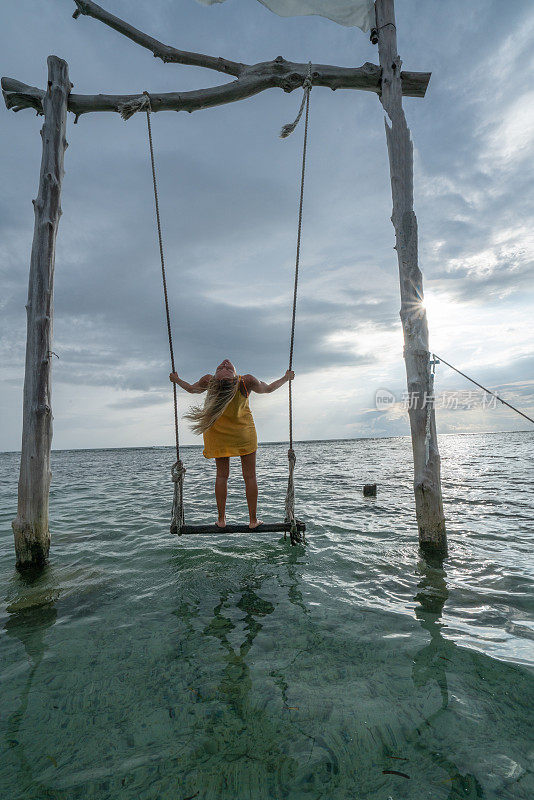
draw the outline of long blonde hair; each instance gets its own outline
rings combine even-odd
[[[185,418],[192,421],[191,429],[198,434],[203,433],[214,424],[216,420],[220,417],[237,393],[239,384],[239,379],[237,376],[230,379],[217,379],[213,375],[209,382],[206,397],[203,406],[197,406],[192,408]]]

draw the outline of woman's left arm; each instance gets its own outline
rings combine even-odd
[[[261,381],[252,375],[245,375],[244,377],[245,383],[248,389],[257,393],[271,393],[289,381],[294,379],[295,375],[294,370],[287,370],[284,376],[276,380],[269,384],[263,381]]]

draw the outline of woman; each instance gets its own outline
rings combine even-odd
[[[193,421],[192,428],[195,433],[203,433],[205,458],[215,458],[216,467],[215,493],[218,512],[217,526],[223,529],[226,525],[225,514],[230,457],[240,455],[250,521],[249,526],[252,530],[262,523],[257,518],[257,506],[258,490],[256,476],[256,462],[257,436],[248,398],[251,391],[262,394],[272,392],[293,378],[295,372],[288,370],[283,377],[269,384],[259,380],[252,375],[238,376],[230,359],[224,359],[217,368],[214,375],[206,374],[194,384],[185,383],[176,373],[170,373],[170,380],[189,393],[198,394],[207,391],[204,405],[193,408],[185,417]]]

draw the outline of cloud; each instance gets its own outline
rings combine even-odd
[[[108,403],[108,407],[114,409],[136,409],[149,407],[162,404],[168,404],[169,399],[168,394],[153,392],[144,392],[134,394]]]

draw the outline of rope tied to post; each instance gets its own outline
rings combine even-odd
[[[476,381],[441,357],[433,353],[432,355],[436,363],[442,362],[463,377],[481,389],[488,394],[496,398],[501,403],[509,408],[530,422],[534,423],[534,419],[523,412],[502,398],[494,392]]]
[[[426,431],[425,438],[425,466],[428,464],[431,435],[431,417],[434,406],[434,382],[435,368],[437,364],[443,363],[457,373],[512,410],[530,422],[534,423],[534,419],[501,397],[454,366],[437,354],[425,351],[432,358],[429,358],[429,397],[427,400]]]
[[[435,365],[440,362],[434,357],[429,359],[428,365],[429,371],[429,391],[428,395],[425,399],[426,407],[425,442],[425,466],[428,465],[430,454],[431,430],[431,423],[434,399],[434,385]]]

